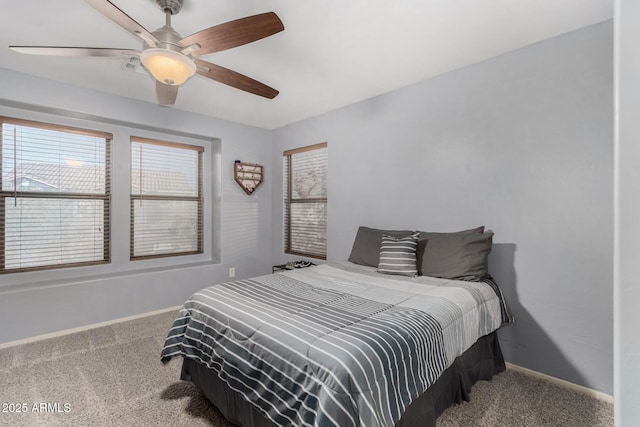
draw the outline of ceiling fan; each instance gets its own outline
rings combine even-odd
[[[144,42],[142,50],[132,49],[81,47],[27,46],[8,46],[13,50],[24,54],[84,57],[120,57],[129,58],[138,56],[145,69],[156,79],[156,94],[160,105],[171,105],[175,103],[179,86],[195,74],[205,77],[250,93],[271,99],[279,94],[277,90],[242,74],[200,59],[200,56],[244,45],[272,35],[284,30],[282,22],[274,12],[268,12],[231,21],[205,29],[184,38],[171,27],[171,17],[182,9],[183,0],[155,0],[167,17],[165,25],[151,33],[108,0],[84,0],[90,5],[130,33]]]

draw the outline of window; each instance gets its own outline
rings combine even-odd
[[[131,260],[203,253],[202,159],[203,147],[131,137],[131,198],[130,202],[131,234],[130,256]]]
[[[285,159],[284,163],[285,223],[285,253],[317,258],[326,259],[327,236],[326,230],[327,221],[327,143],[315,145],[283,152]]]
[[[4,273],[105,263],[110,259],[109,229],[110,195],[110,143],[113,135],[94,131],[0,117],[1,131],[0,146],[0,273]]]

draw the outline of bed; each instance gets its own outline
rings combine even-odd
[[[211,286],[196,293],[184,304],[168,335],[161,357],[164,364],[175,357],[183,357],[182,379],[193,381],[208,399],[233,423],[248,427],[283,425],[336,426],[434,426],[437,416],[453,403],[467,398],[472,384],[504,370],[504,363],[496,334],[498,328],[512,319],[498,286],[489,278],[480,281],[454,280],[446,278],[381,274],[376,267],[345,261],[289,271]]]

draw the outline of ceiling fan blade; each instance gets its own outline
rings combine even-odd
[[[90,5],[111,20],[135,36],[146,42],[149,46],[154,47],[160,43],[157,38],[137,22],[108,0],[84,0]]]
[[[179,85],[167,85],[156,80],[156,92],[159,104],[163,106],[173,105],[176,101]]]
[[[75,57],[122,57],[138,55],[141,51],[134,49],[100,48],[74,47],[35,46],[9,46],[9,48],[19,53],[35,55],[64,56]]]
[[[197,73],[202,76],[219,82],[244,91],[267,98],[272,99],[278,95],[279,91],[268,86],[251,78],[226,68],[201,60],[195,60],[196,65],[198,66]]]
[[[181,46],[185,48],[197,44],[201,48],[190,51],[195,57],[236,47],[256,41],[284,30],[284,25],[274,11],[261,14],[247,17],[227,22],[198,32],[186,37],[179,42]]]

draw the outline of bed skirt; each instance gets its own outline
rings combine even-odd
[[[489,380],[496,374],[506,370],[496,331],[481,338],[447,368],[436,382],[419,397],[412,402],[396,425],[396,427],[435,427],[438,416],[451,405],[468,399],[471,388],[478,380]],[[266,418],[256,409],[242,398],[239,394],[228,388],[224,382],[218,378],[216,372],[190,359],[183,359],[181,379],[193,382],[199,389],[220,411],[229,422],[245,427],[274,427],[273,423]]]

